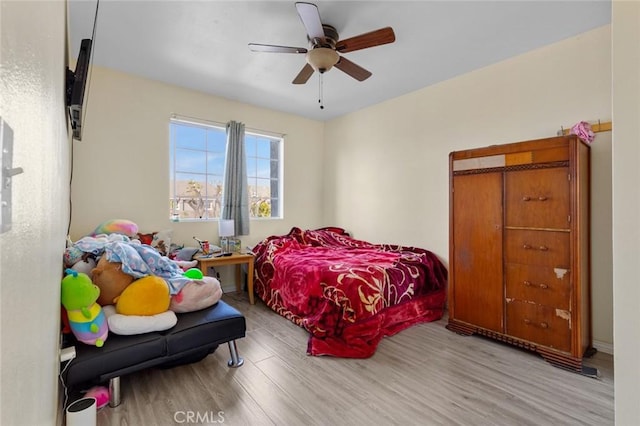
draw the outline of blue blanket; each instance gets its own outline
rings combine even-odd
[[[130,240],[127,236],[113,234],[108,236],[104,235],[99,235],[95,237],[85,237],[73,244],[84,252],[99,256],[104,254],[109,262],[117,262],[122,263],[122,271],[136,279],[151,275],[159,276],[167,282],[171,295],[177,294],[185,284],[192,280],[183,275],[183,271],[176,262],[158,253],[156,249],[148,245],[142,244],[137,240]]]

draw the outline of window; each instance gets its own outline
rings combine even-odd
[[[218,219],[221,215],[226,147],[226,127],[173,119],[170,122],[170,216],[172,220],[205,220]],[[282,218],[282,152],[283,138],[245,131],[245,149],[247,160],[248,187],[250,207],[250,218]]]
[[[247,159],[247,169],[250,210],[250,217],[281,217],[280,210],[280,201],[281,197],[280,178],[281,173],[280,164],[282,139],[251,133],[245,133],[245,147]]]

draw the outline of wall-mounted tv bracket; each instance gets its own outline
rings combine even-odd
[[[1,171],[0,194],[0,233],[3,233],[11,229],[11,212],[12,206],[11,185],[13,176],[23,173],[22,167],[12,168],[13,146],[13,131],[5,121],[0,116],[0,161]]]

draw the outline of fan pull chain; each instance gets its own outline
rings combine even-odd
[[[323,73],[320,73],[319,76],[319,99],[318,101],[320,105],[320,109],[324,109],[323,94]]]

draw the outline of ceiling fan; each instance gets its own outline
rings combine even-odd
[[[332,26],[321,22],[319,11],[315,4],[303,2],[296,2],[295,5],[298,13],[307,32],[309,48],[283,46],[253,43],[249,43],[249,47],[252,51],[261,52],[289,53],[306,54],[306,64],[292,82],[294,84],[305,84],[315,71],[322,74],[329,70],[334,66],[359,81],[365,81],[372,73],[340,55],[341,54],[376,46],[395,42],[395,35],[391,27],[386,27],[340,41],[337,30]]]

